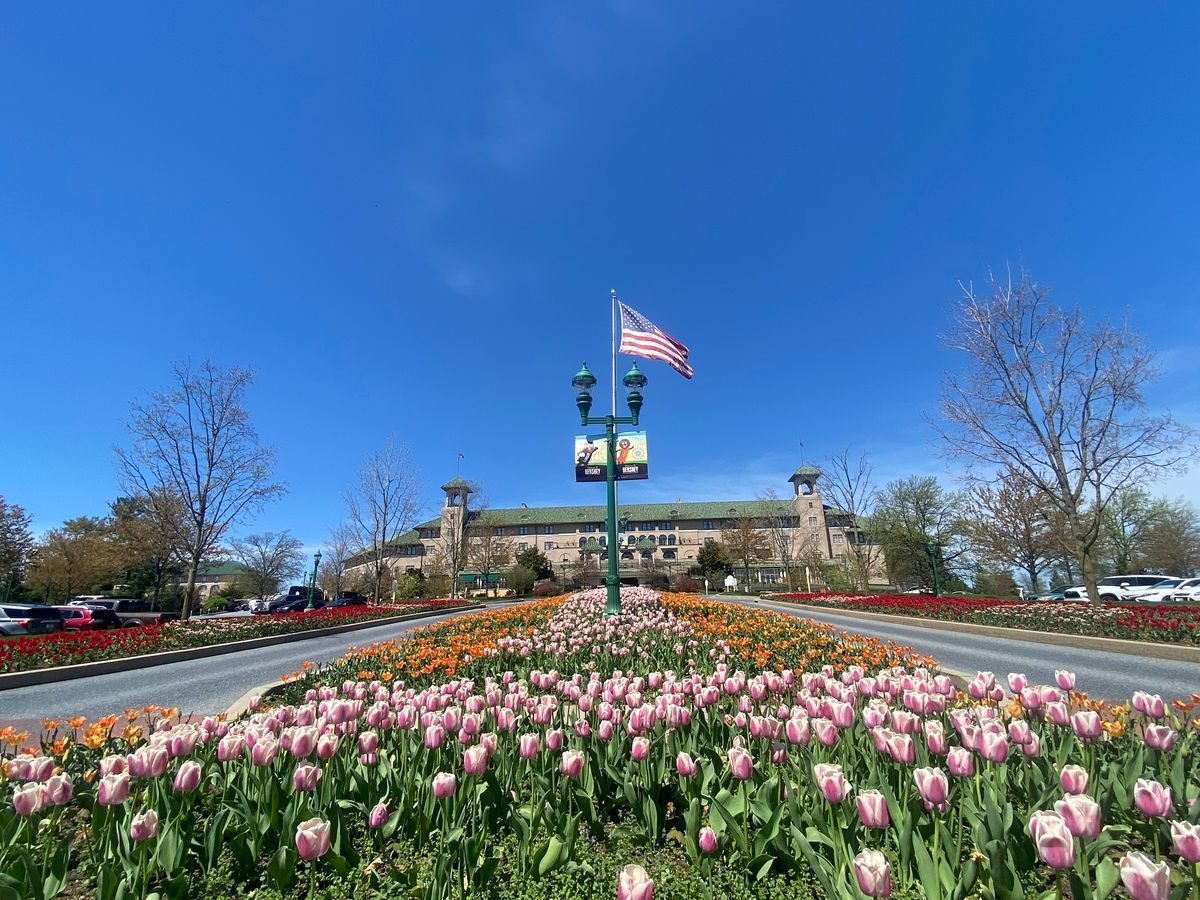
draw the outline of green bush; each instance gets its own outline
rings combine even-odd
[[[201,609],[203,613],[214,613],[227,611],[229,607],[229,600],[225,597],[220,595],[216,595],[204,601],[201,605]]]

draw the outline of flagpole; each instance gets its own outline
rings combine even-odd
[[[610,293],[612,302],[611,305],[611,345],[612,351],[611,355],[612,365],[612,414],[615,418],[617,414],[616,399],[616,323],[617,293],[614,288]]]
[[[618,485],[615,475],[616,431],[615,421],[617,417],[616,394],[616,363],[617,347],[616,343],[617,291],[613,288],[610,292],[611,300],[611,357],[612,387],[612,418],[615,424],[609,429],[608,454],[608,469],[612,491],[612,500],[609,513],[612,518],[608,528],[609,538],[609,572],[615,583],[616,609],[620,610],[619,591],[619,572],[620,558],[617,543],[618,539],[617,520],[619,506],[618,495]],[[609,589],[609,605],[612,605],[613,589]]]

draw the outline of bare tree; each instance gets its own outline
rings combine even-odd
[[[927,588],[935,588],[934,564],[943,582],[956,573],[969,550],[969,544],[965,541],[961,494],[945,491],[933,476],[913,476],[888,483],[879,492],[872,527],[883,547],[890,580],[898,583],[915,582]]]
[[[1091,600],[1099,603],[1095,560],[1103,514],[1114,493],[1132,482],[1183,467],[1195,452],[1194,434],[1168,414],[1148,415],[1142,390],[1156,375],[1155,357],[1125,324],[1087,326],[1079,309],[1063,311],[1047,299],[1048,292],[1023,271],[1015,284],[989,276],[990,296],[978,297],[970,285],[964,286],[954,329],[944,338],[948,347],[966,354],[966,371],[944,376],[942,407],[945,423],[941,431],[951,454],[986,467],[985,478],[998,470],[1014,469],[1042,493],[1064,519],[1068,544],[1078,562]]]
[[[508,565],[513,557],[513,542],[504,534],[504,528],[489,512],[482,512],[473,517],[468,528],[467,547],[468,564],[484,577],[485,597],[489,583],[489,576],[497,574],[498,570]]]
[[[1150,570],[1184,576],[1195,576],[1200,570],[1200,522],[1194,507],[1182,500],[1164,502],[1162,512],[1147,534],[1143,561]]]
[[[384,447],[370,457],[358,470],[356,484],[345,495],[349,513],[349,523],[374,585],[373,596],[377,603],[381,596],[381,585],[390,568],[388,561],[395,551],[395,542],[402,532],[412,527],[420,510],[418,478],[407,448],[397,443],[394,437],[389,437]]]
[[[148,403],[134,403],[128,428],[133,440],[131,448],[116,448],[123,482],[129,492],[155,501],[166,497],[184,513],[178,517],[180,545],[186,547],[187,585],[181,615],[183,622],[189,620],[198,568],[214,552],[228,529],[264,504],[284,494],[285,486],[272,480],[275,461],[274,451],[261,445],[242,402],[253,377],[249,371],[238,368],[223,369],[206,360],[197,370],[187,363],[173,365],[173,385],[166,391],[152,395]]]
[[[1118,575],[1132,573],[1145,564],[1148,539],[1154,528],[1164,519],[1167,509],[1166,501],[1153,498],[1143,487],[1130,485],[1114,493],[1102,516],[1100,540],[1098,544],[1098,554],[1102,555],[1110,568],[1110,574]]]
[[[834,454],[822,469],[824,480],[823,492],[833,508],[828,514],[841,520],[846,539],[845,564],[847,574],[857,590],[868,590],[872,576],[884,567],[884,549],[871,527],[879,495],[873,481],[874,469],[865,453],[853,459],[848,447]]]
[[[269,532],[253,534],[231,542],[232,552],[246,571],[240,580],[261,600],[269,593],[275,593],[284,581],[301,572],[304,567],[303,543],[285,530],[281,533]]]
[[[343,589],[348,562],[358,548],[352,528],[345,522],[331,529],[322,551],[322,560],[318,577],[322,587],[330,596],[336,598]]]
[[[1029,588],[1033,593],[1040,589],[1041,577],[1048,567],[1055,550],[1055,539],[1051,531],[1046,502],[1041,492],[1025,480],[1018,471],[1007,470],[997,486],[976,483],[966,494],[964,500],[964,523],[974,554],[985,564],[1002,569],[1017,568],[1026,574]]]
[[[754,561],[770,559],[771,545],[768,536],[764,531],[761,522],[753,516],[743,516],[731,520],[727,526],[721,530],[721,544],[725,547],[730,559],[742,563],[746,589],[749,590],[751,565]]]
[[[772,557],[780,563],[788,591],[797,591],[801,565],[798,560],[807,542],[797,525],[796,514],[790,503],[780,498],[774,489],[767,489],[758,499],[759,520],[766,534]]]

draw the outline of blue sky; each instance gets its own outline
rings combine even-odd
[[[620,3],[606,5],[461,3],[448,14],[436,4],[78,5],[72,10],[10,5],[0,16],[0,302],[8,361],[0,394],[0,491],[47,528],[74,514],[101,514],[117,492],[114,456],[131,400],[165,384],[171,361],[191,356],[258,370],[247,404],[291,491],[243,530],[290,529],[312,546],[343,516],[342,494],[357,463],[394,434],[411,446],[434,514],[461,450],[464,476],[482,481],[492,505],[602,502],[602,486],[573,484],[571,447],[578,426],[568,382],[581,360],[606,371],[609,289],[691,346],[696,377],[689,383],[660,363],[645,362],[651,480],[622,489],[627,500],[749,498],[845,445],[871,454],[882,477],[946,471],[927,423],[949,355],[938,346],[960,279],[982,279],[988,267],[1024,266],[1094,318],[1129,316],[1164,362],[1150,402],[1198,425],[1200,82],[1194,75],[1200,11],[1194,4],[801,4]],[[1160,488],[1200,502],[1200,475],[1193,473]]]

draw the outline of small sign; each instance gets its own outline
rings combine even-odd
[[[643,480],[648,478],[648,460],[646,432],[627,432],[616,435],[615,472],[616,480]],[[605,482],[607,475],[607,440],[605,435],[575,436],[575,462],[577,482]]]

